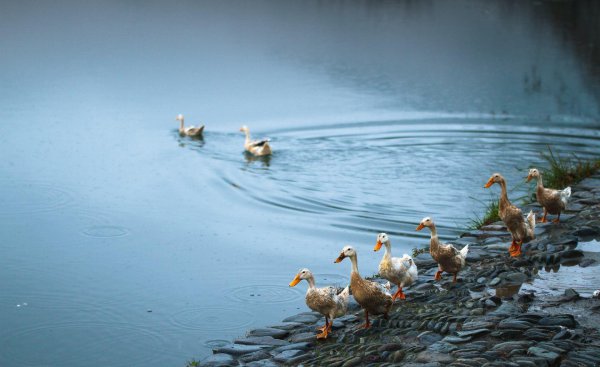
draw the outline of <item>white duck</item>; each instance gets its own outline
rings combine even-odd
[[[340,263],[344,258],[349,257],[352,263],[351,280],[350,285],[353,296],[359,305],[364,309],[366,321],[362,328],[369,328],[371,325],[369,319],[369,313],[376,315],[383,314],[386,319],[393,303],[391,295],[386,287],[376,282],[370,281],[362,278],[358,271],[356,251],[350,246],[345,246],[335,262]]]
[[[391,250],[391,241],[386,233],[380,233],[377,237],[377,241],[373,251],[378,251],[385,244],[385,251],[382,259],[379,265],[379,275],[383,278],[388,280],[399,287],[397,291],[393,296],[392,299],[394,302],[396,298],[405,299],[406,297],[402,289],[404,287],[409,286],[417,280],[418,276],[418,272],[417,267],[411,256],[404,254],[402,258],[392,257]]]
[[[261,140],[251,140],[250,135],[249,128],[245,125],[240,128],[240,131],[245,133],[245,141],[244,146],[245,150],[252,154],[256,156],[264,156],[272,154],[272,150],[269,144],[270,139],[266,138]]]
[[[420,231],[425,227],[429,228],[431,232],[430,247],[430,253],[432,257],[438,264],[438,270],[433,278],[436,280],[440,280],[443,271],[453,274],[453,283],[456,283],[457,276],[458,272],[464,268],[469,247],[469,245],[464,246],[460,251],[450,244],[441,244],[438,238],[435,224],[431,218],[425,216],[415,230]]]
[[[331,330],[334,318],[342,316],[346,313],[349,297],[349,286],[341,290],[332,286],[320,288],[315,287],[314,276],[308,268],[302,268],[289,285],[291,287],[295,286],[302,280],[306,280],[309,284],[306,294],[306,305],[312,310],[320,313],[325,316],[325,325],[318,329],[322,332],[317,335],[317,339],[325,339]]]
[[[180,121],[179,133],[181,136],[198,137],[202,137],[205,126],[203,125],[202,125],[198,127],[191,126],[185,127],[184,124],[184,115],[180,114],[176,116],[176,120]]]

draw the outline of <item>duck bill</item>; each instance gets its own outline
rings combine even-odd
[[[416,231],[420,231],[421,230],[425,227],[422,223],[420,224],[416,227]]]
[[[485,183],[484,188],[488,188],[492,186],[494,183],[493,179],[491,177],[486,184]]]
[[[346,256],[345,257],[344,253],[341,253],[338,257],[334,262],[335,263],[340,263]]]
[[[380,249],[382,245],[381,241],[377,241],[375,246],[374,247],[374,251],[376,251],[380,250]]]
[[[526,182],[530,182],[533,177],[531,174],[529,174],[526,179]]]
[[[289,284],[290,287],[293,287],[297,285],[301,280],[299,276],[300,275],[296,275],[296,276]]]

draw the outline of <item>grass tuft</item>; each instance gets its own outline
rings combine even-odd
[[[548,146],[548,152],[541,152],[542,158],[547,161],[549,168],[542,169],[542,173],[545,187],[558,189],[562,189],[570,185],[573,185],[590,176],[600,169],[600,159],[590,160],[584,160],[579,158],[574,155],[568,156],[561,156],[553,152],[550,146]]]
[[[200,362],[194,359],[187,361],[186,367],[196,367],[200,365]]]
[[[469,226],[468,224],[468,229],[478,229],[486,225],[488,225],[500,220],[501,220],[499,216],[498,210],[499,206],[499,201],[497,197],[487,203],[483,216],[476,215],[470,221]]]
[[[421,254],[425,253],[429,253],[429,247],[419,248],[421,249],[415,248],[412,249],[412,254],[411,254],[413,258],[414,258]]]

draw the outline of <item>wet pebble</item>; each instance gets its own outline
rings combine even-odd
[[[205,367],[218,367],[235,366],[238,364],[231,355],[219,353],[220,354],[214,354],[209,356],[200,362],[200,366]]]
[[[261,337],[268,336],[279,339],[284,338],[289,334],[289,331],[275,328],[257,328],[259,329],[254,329],[249,331],[247,334],[248,337]]]

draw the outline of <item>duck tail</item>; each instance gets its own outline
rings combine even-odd
[[[467,245],[463,247],[460,251],[461,256],[464,258],[466,258],[468,253],[469,247],[468,243]]]
[[[527,224],[529,228],[529,234],[532,239],[535,238],[535,226],[536,222],[535,215],[533,212],[533,210],[531,210],[527,216]]]
[[[560,192],[560,198],[566,208],[569,199],[571,195],[571,189],[572,188],[568,187],[561,191]]]
[[[338,295],[339,298],[343,300],[344,303],[347,303],[350,293],[350,290],[349,286],[346,286]]]

